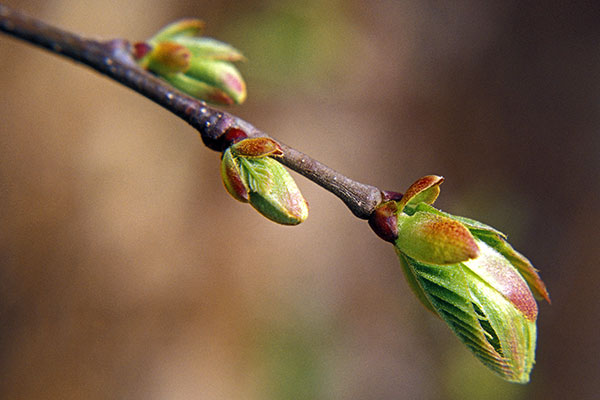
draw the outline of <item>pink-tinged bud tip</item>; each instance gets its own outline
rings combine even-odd
[[[241,202],[249,202],[249,188],[243,179],[238,165],[229,148],[223,154],[221,162],[221,173],[223,184],[232,197]]]
[[[508,300],[530,321],[535,321],[538,313],[538,307],[533,295],[525,280],[508,260],[501,254],[490,246],[478,239],[478,244],[481,252],[480,256],[463,264],[473,271],[492,287],[500,293]]]

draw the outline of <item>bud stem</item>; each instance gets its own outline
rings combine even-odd
[[[75,34],[55,27],[0,4],[0,31],[82,63],[141,94],[183,119],[199,131],[205,144],[213,150],[222,151],[229,144],[224,142],[230,129],[242,130],[248,137],[268,137],[268,135],[238,117],[211,107],[204,102],[184,94],[137,66],[134,59],[134,50],[128,41],[121,39],[102,42],[83,38]],[[359,183],[294,149],[280,143],[284,154],[277,160],[339,197],[359,219],[367,219],[382,200],[381,191],[376,187]]]

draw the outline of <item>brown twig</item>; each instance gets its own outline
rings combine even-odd
[[[0,30],[17,38],[34,44],[84,64],[132,89],[155,102],[183,119],[199,131],[204,142],[211,149],[221,151],[227,144],[227,135],[232,129],[243,131],[248,137],[269,136],[247,122],[231,114],[217,110],[205,103],[180,92],[148,72],[138,67],[133,58],[129,41],[119,39],[103,42],[83,38],[73,33],[57,28],[0,4]],[[382,193],[378,188],[357,182],[335,171],[316,160],[288,146],[281,144],[284,155],[277,159],[293,170],[301,174],[337,196],[348,206],[355,216],[367,220],[382,199]]]

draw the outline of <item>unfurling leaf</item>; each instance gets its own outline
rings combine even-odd
[[[474,220],[445,213],[431,206],[439,194],[439,186],[444,179],[436,176],[427,176],[415,182],[401,199],[383,203],[371,216],[368,222],[379,236],[393,243],[409,285],[424,305],[444,320],[458,337],[480,361],[503,378],[512,382],[527,383],[535,358],[537,306],[534,296],[549,301],[549,295],[536,270],[527,259],[513,249],[506,241],[506,236],[493,228]]]
[[[221,173],[224,184],[228,192],[236,199],[243,202],[248,202],[264,216],[275,222],[286,225],[296,225],[304,221],[308,216],[308,206],[291,175],[279,162],[271,157],[282,156],[281,148],[273,139],[261,137],[241,140],[224,151],[221,163]]]

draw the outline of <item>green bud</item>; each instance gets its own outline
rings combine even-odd
[[[308,215],[308,206],[292,177],[286,169],[272,157],[282,155],[281,150],[276,142],[269,138],[250,138],[241,141],[231,146],[224,152],[221,164],[221,173],[224,184],[228,192],[236,199],[243,202],[248,202],[258,211],[266,217],[275,222],[286,225],[296,225],[304,221]]]
[[[210,86],[220,90],[224,93],[236,104],[240,104],[244,102],[247,94],[245,83],[241,75],[235,66],[229,62],[217,60],[197,58],[193,58],[185,75],[191,78]]]
[[[243,54],[229,44],[210,38],[204,37],[200,38],[181,36],[174,39],[175,42],[184,46],[190,50],[194,57],[201,59],[208,59],[235,62],[245,60]]]
[[[187,19],[173,23],[164,28],[145,43],[136,43],[134,47],[137,61],[140,66],[154,73],[167,81],[175,87],[192,96],[213,103],[226,105],[243,103],[247,95],[245,82],[233,62],[245,60],[243,56],[238,50],[227,44],[210,38],[200,37],[204,25],[202,21],[191,19]]]
[[[422,211],[452,218],[465,225],[476,238],[484,242],[501,254],[514,266],[525,280],[536,298],[540,300],[545,300],[550,304],[550,298],[545,285],[541,279],[536,268],[535,269],[528,259],[515,250],[506,240],[506,235],[490,226],[468,218],[453,215],[440,211],[429,205],[421,203],[416,208],[417,211]]]
[[[395,244],[400,251],[420,261],[442,265],[455,263],[468,260],[477,257],[479,250],[474,238],[466,227],[460,223],[450,218],[423,212],[418,212],[410,216],[401,212],[398,216],[398,237]]]
[[[200,36],[205,26],[204,21],[198,19],[186,18],[172,23],[162,28],[149,42],[157,42],[171,40],[178,37],[193,37]]]
[[[395,215],[397,222],[397,239],[393,242],[409,285],[425,306],[444,320],[458,337],[480,361],[504,379],[512,382],[525,383],[529,381],[529,376],[535,360],[537,305],[534,296],[550,301],[548,293],[536,270],[526,258],[514,250],[506,241],[506,236],[493,228],[474,220],[449,214],[436,209],[430,205],[438,195],[442,177],[428,176],[416,181],[397,204]],[[393,211],[387,202],[384,210]],[[394,221],[385,213],[386,221]],[[384,217],[380,216],[374,218],[374,222]]]
[[[190,67],[191,52],[183,46],[173,42],[160,42],[152,48],[149,54],[144,58],[143,67],[160,75],[164,75],[175,74],[180,72],[184,72]]]
[[[506,285],[516,284],[519,290],[523,288],[519,281],[512,282],[500,280],[487,281],[477,272],[495,262],[494,266],[504,272],[511,271],[512,266],[495,258],[489,258],[492,253],[486,249],[479,258],[449,266],[443,266],[419,262],[398,251],[399,258],[413,289],[421,301],[444,320],[458,337],[483,364],[508,381],[523,383],[528,382],[534,359],[536,336],[535,314],[530,307],[524,312],[502,293],[501,289]],[[523,304],[536,304],[530,291],[520,293],[526,299]],[[480,243],[485,248],[486,243]]]

